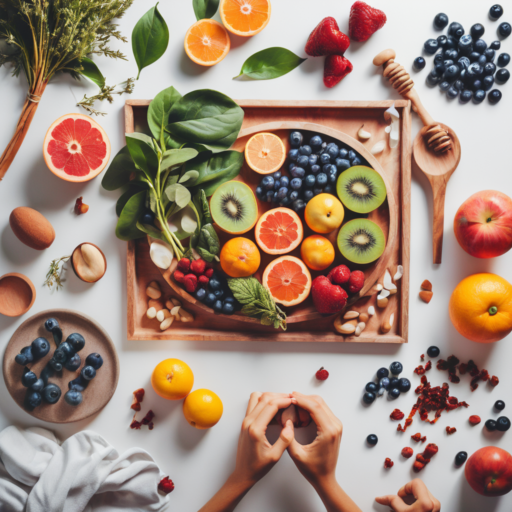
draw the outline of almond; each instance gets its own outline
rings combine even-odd
[[[43,250],[51,246],[55,238],[55,230],[49,221],[39,212],[29,207],[17,207],[10,213],[9,222],[12,230],[18,239],[24,244],[36,250]]]
[[[359,316],[359,321],[364,323],[367,324],[369,319],[369,315],[366,313],[361,313]]]
[[[431,300],[433,296],[433,292],[431,291],[422,290],[421,292],[420,290],[419,296],[421,300],[428,304]]]
[[[422,284],[421,285],[421,289],[428,291],[432,291],[432,283],[428,280],[424,280]]]

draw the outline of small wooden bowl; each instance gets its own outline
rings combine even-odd
[[[0,314],[11,317],[15,317],[20,316],[28,312],[33,305],[36,297],[36,291],[34,286],[30,279],[24,275],[19,273],[9,273],[0,277]]]

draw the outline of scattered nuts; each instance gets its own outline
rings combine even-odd
[[[386,143],[384,140],[378,142],[372,147],[371,152],[372,155],[376,155],[379,154],[385,149]]]
[[[78,278],[87,283],[94,283],[100,280],[105,274],[107,265],[105,256],[101,250],[96,246],[90,243],[84,243],[76,247],[72,254],[71,261],[72,267]]]
[[[170,311],[171,315],[176,316],[178,315],[179,317],[179,312],[181,308],[181,306],[174,306]]]
[[[359,312],[355,311],[349,311],[342,317],[346,320],[349,320],[354,319],[359,317]]]
[[[162,269],[166,270],[170,267],[173,260],[174,256],[172,249],[162,243],[156,242],[152,242],[150,248],[150,257],[154,264],[158,267]]]
[[[381,332],[385,334],[388,333],[391,329],[394,323],[394,313],[392,313],[389,317],[385,318],[381,326]]]
[[[385,297],[378,296],[377,301],[377,306],[380,308],[385,308],[388,304],[388,299],[389,298]]]
[[[157,312],[158,311],[154,308],[156,307],[152,307],[147,310],[146,315],[148,319],[152,319],[156,318]]]
[[[173,306],[182,306],[182,305],[181,301],[175,298],[171,298],[171,302],[175,305]]]
[[[172,310],[175,306],[173,302],[172,303],[171,299],[168,299],[165,304],[167,308],[167,309]]]
[[[424,280],[422,284],[421,285],[421,289],[428,291],[432,291],[433,287],[432,288],[432,283],[428,280]]]
[[[364,124],[363,124],[357,133],[358,137],[363,140],[367,140],[371,138],[372,134],[364,129]]]
[[[369,319],[369,315],[366,313],[361,313],[359,316],[359,321],[361,322],[368,323]]]
[[[193,322],[194,320],[194,316],[190,313],[181,308],[179,311],[180,319],[183,322]]]
[[[161,331],[164,331],[169,328],[172,324],[175,318],[174,316],[170,316],[167,318],[162,322],[161,321],[160,327]]]
[[[151,298],[148,302],[148,307],[151,308],[155,308],[155,309],[157,312],[165,308],[163,304],[160,300],[152,299]]]
[[[339,328],[338,332],[339,332],[342,334],[352,334],[355,332],[356,328],[356,326],[351,323],[345,323]]]
[[[171,315],[169,311],[170,310],[165,309],[159,310],[156,315],[156,319],[160,322],[163,322],[165,319],[170,317]]]
[[[146,289],[146,293],[150,298],[155,299],[159,299],[162,295],[162,293],[159,285],[157,281],[151,281]]]
[[[433,292],[431,291],[422,290],[421,292],[420,290],[419,296],[421,300],[428,304],[431,300],[433,296]]]
[[[383,290],[383,285],[381,284],[377,284],[371,288],[366,294],[365,296],[370,296],[375,294]]]
[[[396,285],[392,282],[391,275],[387,269],[384,276],[383,284],[384,288],[389,291],[391,295],[397,293],[397,289]]]
[[[403,277],[404,270],[402,265],[398,265],[397,268],[397,270],[393,278],[395,282],[399,280]]]
[[[359,322],[355,330],[355,333],[353,333],[357,336],[360,336],[364,329],[365,329],[366,325],[364,322]]]
[[[368,309],[368,315],[371,316],[375,315],[375,308],[374,306],[370,306]]]

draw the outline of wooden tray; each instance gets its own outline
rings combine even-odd
[[[158,339],[213,340],[316,341],[402,343],[407,342],[408,318],[410,199],[410,103],[404,100],[396,101],[395,106],[401,115],[401,138],[399,147],[393,150],[387,148],[375,158],[368,152],[376,142],[387,137],[383,112],[392,105],[393,101],[373,102],[327,102],[245,101],[238,102],[245,112],[244,125],[234,149],[242,150],[250,134],[260,131],[286,130],[295,127],[315,132],[315,125],[321,125],[323,133],[343,141],[363,155],[375,169],[382,173],[387,183],[390,206],[396,211],[396,215],[385,215],[384,225],[389,223],[389,245],[383,257],[366,273],[369,284],[382,279],[385,268],[389,268],[393,275],[398,263],[404,267],[404,276],[399,283],[399,292],[390,299],[386,314],[394,311],[396,320],[390,333],[383,335],[378,332],[384,311],[378,310],[361,336],[342,337],[332,329],[333,317],[320,317],[310,306],[305,306],[301,316],[307,321],[291,322],[286,333],[251,321],[206,313],[204,305],[184,302],[184,307],[195,315],[196,321],[191,324],[174,323],[171,329],[163,333],[159,332],[157,322],[146,319],[147,300],[145,289],[150,280],[158,280],[167,295],[178,296],[180,291],[169,286],[169,271],[162,276],[149,257],[149,248],[146,239],[128,242],[128,338],[135,340]],[[125,110],[126,132],[148,131],[146,120],[148,100],[127,100]],[[372,138],[363,145],[357,140],[356,133],[364,121],[366,129],[372,133]],[[364,311],[376,301],[374,296],[361,299],[352,309]]]

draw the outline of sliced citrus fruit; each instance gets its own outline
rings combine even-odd
[[[260,174],[270,174],[280,169],[286,160],[286,150],[281,138],[271,133],[258,133],[252,137],[247,143],[245,149],[245,156],[247,163],[251,169]]]
[[[287,208],[282,207],[267,211],[261,216],[255,228],[255,235],[256,241],[261,249],[268,254],[285,254],[290,252],[294,249],[301,243],[303,236],[303,228],[302,223],[299,217],[294,211]]]
[[[60,178],[72,182],[85,182],[95,177],[102,172],[109,160],[111,148],[109,139],[101,126],[88,116],[81,114],[68,114],[57,119],[48,130],[43,143],[43,153],[45,161],[50,171]]]
[[[262,283],[269,291],[276,302],[285,306],[293,306],[302,302],[308,297],[311,287],[311,276],[309,271],[305,264],[299,259],[292,256],[286,255],[276,259],[267,266],[263,274]]]
[[[184,44],[185,50],[190,59],[197,64],[204,66],[212,66],[223,60],[230,50],[230,39],[226,30],[221,24],[214,20],[208,19],[202,19],[191,26],[186,34]]]
[[[247,37],[255,35],[265,28],[270,19],[271,11],[271,7],[270,0],[221,0],[219,9],[221,18],[224,25],[228,30],[234,34]]]

